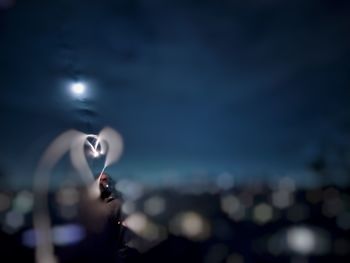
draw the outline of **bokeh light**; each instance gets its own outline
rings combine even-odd
[[[296,226],[290,227],[287,231],[286,236],[287,244],[290,250],[295,253],[301,255],[309,255],[313,254],[316,255],[320,255],[325,254],[329,252],[331,248],[331,246],[328,233],[324,230],[319,228],[305,226],[301,225],[302,226]]]
[[[273,215],[273,208],[269,205],[265,203],[261,203],[254,207],[253,214],[253,220],[259,224],[264,224],[268,222],[272,219]]]
[[[164,212],[166,205],[165,199],[159,196],[155,196],[148,198],[144,203],[144,210],[148,215],[155,216],[160,214]]]
[[[13,202],[14,209],[24,214],[29,212],[32,210],[33,204],[33,195],[31,192],[27,191],[20,191],[15,198]]]
[[[292,205],[294,201],[294,195],[287,191],[279,190],[277,191],[272,193],[272,203],[276,208],[283,209],[288,207]]]
[[[122,212],[126,214],[127,215],[128,215],[136,211],[136,206],[134,202],[129,200],[126,200],[122,205]]]
[[[302,254],[309,254],[313,252],[315,250],[316,246],[316,236],[314,232],[310,229],[305,227],[296,227],[288,230],[287,235],[287,242],[291,250],[297,253]]]
[[[239,221],[243,219],[246,213],[246,210],[244,206],[236,196],[232,195],[223,195],[221,199],[221,208],[223,212],[224,212],[232,219]]]
[[[85,231],[83,227],[79,225],[75,224],[68,224],[64,225],[54,226],[52,231],[54,244],[58,246],[65,246],[74,244],[80,242],[85,236]]]
[[[169,227],[171,232],[175,234],[184,236],[192,240],[204,240],[208,238],[211,230],[209,222],[202,216],[196,212],[192,211],[187,211],[189,212],[184,212],[180,213],[174,218],[170,221],[170,225]]]
[[[5,229],[3,230],[13,232],[17,230],[21,227],[22,227],[25,221],[24,215],[20,212],[13,210],[12,211],[8,211],[5,216],[5,226],[4,224]]]

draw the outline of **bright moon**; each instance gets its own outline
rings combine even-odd
[[[76,82],[71,85],[71,90],[73,93],[74,94],[78,95],[82,95],[85,91],[86,88],[84,84],[80,82]]]

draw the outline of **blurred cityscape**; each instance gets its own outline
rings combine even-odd
[[[135,181],[123,180],[116,183],[115,187],[125,198],[121,209],[129,228],[146,241],[138,247],[142,253],[136,262],[220,262],[233,263],[256,262],[288,262],[295,263],[318,262],[348,262],[350,257],[350,196],[348,187],[327,186],[307,188],[297,188],[292,178],[284,177],[272,184],[233,185],[232,179],[227,173],[214,183],[191,185],[179,188],[147,188]],[[81,192],[77,187],[65,186],[50,193],[51,215],[53,219],[53,239],[60,262],[88,262],[85,257],[90,257],[91,262],[98,262],[102,254],[107,252],[101,244],[104,237],[91,236],[78,218]],[[35,241],[32,223],[33,193],[27,189],[18,192],[2,191],[0,195],[1,243],[3,259],[8,258],[15,262],[34,262],[34,251]]]

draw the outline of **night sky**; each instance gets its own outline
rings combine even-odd
[[[63,131],[72,128],[88,132],[97,132],[107,124],[122,133],[125,143],[125,152],[119,163],[108,169],[116,177],[129,177],[156,184],[170,174],[178,174],[182,180],[189,180],[190,174],[203,174],[213,176],[226,171],[243,180],[259,180],[271,176],[290,175],[304,184],[313,181],[312,175],[305,176],[307,163],[320,153],[324,144],[347,144],[350,137],[346,131],[349,127],[350,105],[350,5],[349,1],[282,1],[278,0],[220,1],[199,0],[163,1],[124,0],[120,1],[65,0],[45,1],[26,0],[18,1],[0,0],[0,118],[1,128],[0,167],[3,181],[16,185],[30,185],[33,171],[40,155],[49,142]],[[77,99],[71,93],[68,85],[74,81],[83,81],[88,87],[83,99]]]

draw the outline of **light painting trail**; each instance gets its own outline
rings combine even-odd
[[[106,127],[97,135],[91,134],[87,134],[74,130],[67,131],[58,136],[49,146],[44,153],[38,165],[34,178],[34,184],[33,189],[35,197],[35,204],[33,214],[33,222],[36,235],[36,242],[35,255],[37,263],[52,263],[57,262],[54,252],[53,242],[52,238],[51,221],[48,210],[48,199],[49,183],[52,170],[60,160],[66,153],[70,153],[70,159],[73,166],[80,176],[84,184],[88,187],[91,198],[97,198],[99,194],[98,182],[100,177],[105,169],[120,158],[123,148],[123,144],[122,137],[112,128]],[[88,164],[85,153],[85,146],[88,146],[94,156],[106,155],[103,168],[97,180],[94,179],[92,172]],[[89,139],[93,139],[94,143],[90,143]]]

